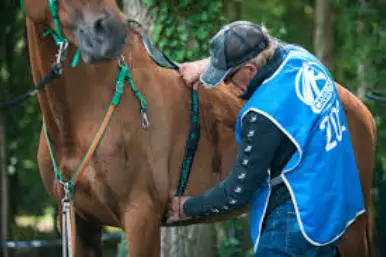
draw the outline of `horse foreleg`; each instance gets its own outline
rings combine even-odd
[[[80,216],[76,215],[76,255],[78,257],[102,257],[101,248],[102,226],[99,224],[92,223],[83,219]]]
[[[342,239],[339,245],[339,252],[341,257],[370,257],[366,230],[367,228],[366,224],[367,220],[367,215],[365,214],[359,217],[348,229]]]
[[[129,257],[160,257],[160,222],[161,218],[160,214],[156,212],[153,208],[147,206],[143,202],[132,205],[128,211],[124,215],[124,228],[128,245]]]

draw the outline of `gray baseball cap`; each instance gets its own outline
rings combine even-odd
[[[211,88],[216,86],[223,81],[232,69],[233,68],[253,58],[269,46],[269,38],[264,33],[262,28],[256,24],[246,21],[237,21],[222,27],[220,31],[210,40],[210,63],[206,70],[202,74],[200,78],[201,82],[207,87]]]

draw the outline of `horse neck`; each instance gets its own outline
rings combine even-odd
[[[94,65],[87,65],[80,61],[76,68],[71,67],[70,63],[75,50],[74,46],[69,46],[68,60],[63,63],[63,73],[62,77],[48,84],[38,95],[38,99],[45,122],[53,145],[60,145],[63,151],[71,151],[75,144],[75,131],[79,122],[81,122],[87,117],[87,113],[107,107],[110,100],[111,90],[114,86],[114,82],[117,70],[117,66],[116,61],[106,62],[102,64]],[[58,49],[51,37],[42,38],[44,27],[40,24],[34,24],[27,20],[28,44],[30,51],[30,56],[31,68],[35,85],[49,72]],[[111,86],[106,85],[107,81]],[[100,112],[104,113],[104,109]]]
[[[80,61],[76,68],[69,67],[71,59],[64,63],[62,77],[46,86],[45,90],[39,93],[38,98],[45,122],[53,145],[59,145],[63,151],[71,152],[75,144],[76,129],[86,120],[92,120],[94,125],[102,119],[111,98],[117,73],[117,61],[111,61],[89,66]],[[137,89],[145,94],[153,112],[152,122],[153,126],[164,123],[164,119],[172,119],[176,117],[187,117],[186,126],[188,126],[190,95],[177,72],[159,68],[151,60],[142,44],[140,34],[129,29],[128,40],[124,55],[132,73]],[[57,47],[51,38],[42,38],[44,28],[27,20],[28,40],[32,73],[36,84],[48,73],[57,52]],[[223,113],[223,107],[224,97],[229,99],[234,97],[225,90],[219,90],[207,90],[201,91],[200,104],[202,111],[202,117],[213,123],[217,120],[233,125],[235,116]],[[132,97],[127,101],[121,101],[122,109],[131,110],[138,113],[138,102],[133,98],[133,94],[127,94],[123,97]],[[76,49],[70,46],[69,57],[70,59]],[[175,109],[169,106],[184,106],[184,108]],[[236,103],[234,99],[225,102],[229,104]],[[236,107],[229,108],[233,111],[240,108]],[[178,128],[178,132],[187,130]],[[126,112],[126,117],[136,115],[130,115]],[[91,115],[96,118],[93,121]],[[163,115],[158,115],[161,111]]]

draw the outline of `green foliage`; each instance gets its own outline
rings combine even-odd
[[[128,254],[128,246],[126,238],[124,232],[121,232],[121,239],[117,247],[117,257],[126,257]]]
[[[50,202],[49,198],[41,182],[36,161],[36,153],[40,132],[41,116],[39,107],[36,98],[33,98],[25,104],[3,113],[6,124],[6,130],[9,180],[11,213],[14,215],[24,213],[41,214],[44,209]],[[0,44],[0,83],[2,92],[0,95],[0,101],[4,102],[24,93],[33,87],[33,83],[28,62],[28,57],[26,51],[24,37],[24,19],[19,6],[19,1],[13,2],[6,1],[0,3],[0,15],[3,26],[0,26],[0,34],[4,36],[5,41]]]
[[[313,9],[314,1],[306,0],[300,0],[286,1],[282,0],[260,1],[257,5],[256,1],[243,1],[243,19],[247,20],[266,26],[271,35],[285,41],[302,44],[307,49],[312,49],[313,23]]]
[[[241,217],[219,223],[217,227],[220,232],[219,234],[221,235],[219,244],[218,249],[218,257],[250,257],[254,256],[253,251],[249,237],[250,235],[249,230],[248,217]]]
[[[223,12],[222,1],[216,0],[213,1],[209,0],[196,1],[192,0],[177,1],[173,1],[158,3],[156,1],[148,0],[144,2],[151,6],[156,4],[158,9],[157,14],[157,22],[153,30],[153,38],[156,44],[169,56],[174,60],[178,62],[193,60],[209,56],[208,45],[209,38],[215,34],[218,30],[226,21]]]

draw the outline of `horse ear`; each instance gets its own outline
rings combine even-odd
[[[22,2],[25,14],[32,22],[36,23],[45,22],[47,19],[49,13],[49,9],[48,0],[24,0],[20,2]]]

